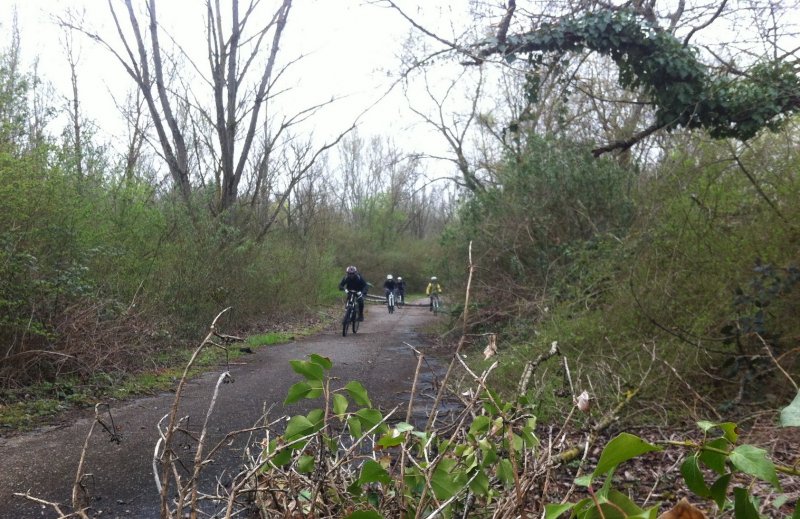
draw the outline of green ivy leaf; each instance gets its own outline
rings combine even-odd
[[[313,380],[321,382],[323,380],[324,374],[322,366],[316,363],[308,361],[295,360],[291,360],[290,364],[295,372],[303,376],[308,380]]]
[[[628,433],[621,433],[607,444],[602,452],[597,466],[592,474],[592,478],[605,473],[615,468],[620,464],[639,455],[649,452],[663,450],[661,447],[651,444],[636,436]]]
[[[297,438],[302,437],[312,432],[313,432],[314,426],[305,416],[298,415],[290,418],[286,428],[285,435],[284,435],[287,441],[291,441]]]
[[[697,456],[693,455],[688,457],[681,466],[681,473],[689,489],[697,495],[701,497],[710,497],[710,491],[704,479],[702,471],[700,469]]]
[[[333,409],[335,416],[342,417],[346,411],[349,404],[348,400],[342,395],[337,393],[333,395]]]
[[[705,421],[698,421],[697,424],[698,426],[702,431],[707,433],[709,431],[714,427],[716,426],[716,424],[712,422],[703,420]]]
[[[313,471],[315,466],[315,460],[313,456],[303,455],[298,458],[297,464],[297,468],[298,472],[303,473],[309,473]]]
[[[469,430],[469,434],[474,435],[478,435],[484,433],[488,431],[491,420],[488,416],[480,415],[475,418],[472,423]]]
[[[414,430],[414,426],[408,423],[404,422],[400,422],[395,425],[398,432],[406,432]]]
[[[354,413],[361,421],[362,427],[365,432],[380,424],[383,419],[382,413],[375,409],[360,409]],[[384,434],[388,429],[385,423],[377,427],[374,432],[376,434]]]
[[[751,445],[741,445],[734,450],[730,455],[730,460],[736,468],[746,473],[768,482],[772,484],[776,489],[780,490],[780,484],[777,478],[776,470],[773,462],[767,458],[767,452],[764,450]]]
[[[317,354],[313,354],[309,355],[311,362],[319,365],[326,370],[331,369],[332,365],[332,361],[328,357],[324,357]]]
[[[457,494],[464,486],[464,474],[455,470],[456,461],[448,458],[445,458],[438,464],[431,477],[431,486],[437,499],[442,500],[446,500]]]
[[[782,410],[780,414],[780,425],[783,427],[800,427],[800,392],[798,392],[791,404]]]
[[[361,422],[358,418],[354,416],[350,416],[347,420],[348,427],[350,434],[353,438],[359,438],[362,434],[362,429]]]
[[[611,490],[608,495],[607,502],[611,505],[608,511],[604,513],[606,519],[610,519],[617,517],[621,519],[628,518],[650,518],[654,519],[657,512],[657,505],[647,510],[642,509],[624,494],[616,490]]]
[[[369,459],[362,466],[361,473],[358,479],[359,484],[374,483],[380,483],[386,485],[391,484],[391,478],[385,468],[376,461]]]
[[[735,519],[760,519],[757,506],[754,503],[752,498],[746,489],[737,487],[733,490],[734,494],[734,507]]]
[[[719,424],[720,429],[722,429],[724,436],[724,438],[732,444],[734,444],[737,442],[739,435],[737,431],[737,424],[730,422],[727,422]]]
[[[565,503],[563,504],[547,504],[545,507],[545,519],[555,519],[563,514],[563,513],[572,509],[575,503]]]
[[[351,381],[344,387],[350,396],[357,405],[371,407],[371,403],[368,397],[367,391],[360,382],[356,381]]]
[[[312,391],[311,386],[306,382],[299,382],[292,385],[288,391],[286,399],[284,401],[284,405],[290,404],[298,401],[302,399],[307,397]]]
[[[324,411],[321,409],[313,409],[305,416],[312,425],[312,430],[315,432],[321,430],[324,425]]]
[[[708,467],[721,475],[726,472],[725,462],[726,464],[727,455],[719,452],[703,449],[699,456],[700,461],[704,463]],[[727,451],[729,445],[726,439],[722,438],[718,438],[706,444],[707,447],[723,451]]]
[[[270,460],[272,464],[279,467],[287,465],[292,459],[291,452],[287,449],[288,450],[283,450],[274,455]]]
[[[478,472],[474,476],[469,484],[470,490],[474,494],[478,496],[487,496],[489,492],[490,481],[488,477],[484,471],[478,468]]]
[[[385,434],[378,440],[377,444],[382,447],[386,448],[401,445],[405,440],[405,435],[396,429],[392,429]]]
[[[709,489],[710,495],[720,510],[723,510],[727,497],[727,490],[731,480],[732,476],[730,473],[722,476],[715,481]]]
[[[499,462],[497,466],[497,476],[504,484],[509,485],[514,482],[514,472],[513,467],[511,463],[507,458],[502,458]]]

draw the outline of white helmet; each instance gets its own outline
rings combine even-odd
[[[437,277],[436,276],[432,276],[434,277],[431,277],[431,281],[437,281]]]
[[[397,280],[400,281],[402,281],[402,277],[398,276]]]
[[[387,280],[392,280],[393,278],[394,277],[390,274],[388,275],[387,276]]]

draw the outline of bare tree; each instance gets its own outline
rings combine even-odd
[[[72,143],[76,172],[79,178],[84,177],[83,164],[83,158],[84,154],[83,145],[83,130],[81,116],[78,83],[78,75],[77,71],[79,59],[75,45],[71,28],[67,29],[63,35],[63,41],[67,59],[69,65],[72,94],[71,105],[69,111],[73,132],[72,139]]]

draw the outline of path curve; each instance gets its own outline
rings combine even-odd
[[[357,379],[365,386],[374,405],[385,410],[407,402],[417,362],[409,344],[422,351],[427,346],[424,331],[435,319],[425,307],[407,306],[390,315],[383,306],[367,305],[366,320],[356,335],[341,336],[341,327],[335,326],[319,334],[286,344],[261,348],[253,354],[240,357],[230,369],[235,383],[223,385],[209,429],[209,445],[213,445],[227,432],[251,427],[267,406],[278,404],[269,417],[300,413],[309,403],[280,407],[289,387],[300,379],[288,365],[291,359],[304,359],[313,352],[328,357],[334,362],[330,374],[344,382]],[[91,517],[158,518],[159,498],[152,473],[153,450],[158,437],[155,425],[168,411],[173,401],[173,392],[113,405],[113,420],[124,436],[122,444],[111,443],[107,434],[97,428],[90,441],[84,472],[92,475],[86,479],[91,499]],[[86,416],[70,424],[0,440],[0,518],[57,518],[55,511],[12,494],[25,491],[39,498],[68,505],[81,450],[94,415],[87,412]],[[209,400],[221,371],[217,370],[191,381],[185,390],[179,415],[190,417],[190,428],[197,431],[204,418]],[[237,466],[244,442],[243,438],[223,448],[214,464]],[[426,416],[431,399],[416,397],[421,404],[415,411],[416,416]],[[431,357],[424,370],[427,380],[441,368]],[[222,470],[211,467],[209,475]]]

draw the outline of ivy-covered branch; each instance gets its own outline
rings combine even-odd
[[[670,130],[677,128],[704,128],[713,137],[747,140],[763,128],[776,129],[787,117],[800,109],[800,80],[794,66],[783,60],[767,61],[754,65],[746,74],[736,77],[712,74],[708,67],[699,61],[695,49],[684,45],[671,34],[654,26],[632,12],[605,10],[586,14],[579,18],[561,20],[553,24],[543,24],[535,31],[508,35],[502,40],[493,38],[481,44],[478,56],[482,59],[499,54],[510,62],[520,54],[528,54],[590,50],[611,57],[619,68],[619,84],[629,90],[641,89],[657,112],[654,127]]]

